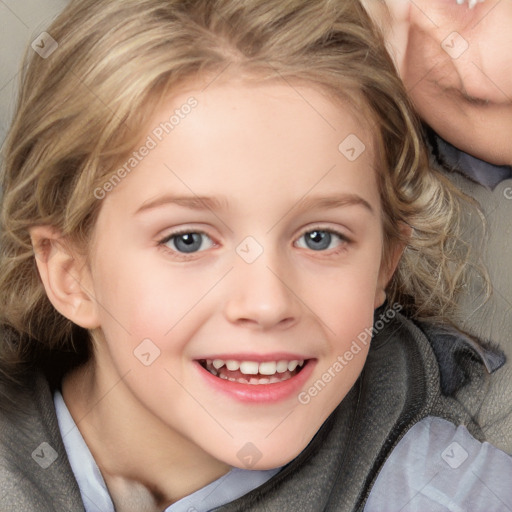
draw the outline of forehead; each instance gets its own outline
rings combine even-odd
[[[153,117],[141,140],[140,149],[151,146],[142,160],[130,162],[136,164],[127,177],[109,194],[107,203],[121,197],[128,208],[139,208],[142,203],[156,197],[166,189],[181,194],[204,196],[224,196],[241,207],[257,195],[261,208],[279,199],[285,202],[295,202],[312,192],[329,194],[334,190],[366,195],[367,203],[378,202],[374,164],[374,135],[369,128],[370,121],[352,105],[329,97],[317,88],[284,82],[264,83],[229,81],[204,86],[196,84],[186,87],[162,104]]]

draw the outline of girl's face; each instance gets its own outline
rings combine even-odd
[[[374,309],[382,303],[389,273],[382,269],[383,238],[380,201],[374,164],[373,135],[367,128],[368,123],[314,89],[279,83],[252,85],[242,82],[213,83],[204,88],[191,89],[175,97],[154,117],[137,153],[120,183],[107,185],[92,244],[90,292],[98,305],[98,323],[102,332],[95,351],[98,378],[122,383],[132,408],[140,407],[168,431],[171,438],[177,437],[229,465],[256,469],[276,467],[293,459],[306,445],[357,380],[365,362],[369,346],[361,341],[372,325]]]

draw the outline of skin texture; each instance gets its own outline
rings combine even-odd
[[[364,346],[331,382],[307,404],[298,403],[298,392],[310,388],[348,349],[359,334],[372,326],[374,309],[383,303],[385,287],[400,254],[394,250],[390,266],[382,264],[383,239],[379,193],[373,164],[372,139],[366,121],[307,86],[293,88],[281,82],[258,85],[230,80],[202,89],[196,85],[170,99],[149,124],[155,128],[193,95],[199,105],[141,161],[135,170],[104,198],[87,262],[50,227],[35,227],[31,234],[36,247],[46,238],[52,251],[36,261],[50,300],[61,313],[94,333],[95,360],[63,381],[63,396],[111,490],[120,483],[139,482],[149,487],[162,508],[225,474],[231,466],[245,467],[237,452],[250,441],[262,455],[252,469],[278,468],[298,455],[354,384],[364,364],[369,346]],[[297,392],[277,401],[245,403],[212,388],[200,375],[195,360],[231,353],[264,356],[277,353],[299,354],[313,360],[312,373]],[[170,194],[195,198],[207,196],[218,199],[221,209],[194,209],[178,204],[165,203],[137,212],[141,207]],[[184,255],[169,236],[178,231],[206,234],[198,251]],[[324,250],[310,249],[303,234],[318,229],[339,231]],[[337,148],[349,134],[356,134],[367,148],[352,162]],[[146,367],[133,354],[143,339],[150,339],[161,353]],[[263,251],[252,264],[244,260],[236,248],[250,235]],[[320,198],[342,196],[346,200],[334,208],[321,205]],[[316,201],[306,207],[303,199]]]
[[[512,61],[509,54],[512,43],[512,2],[505,0],[487,0],[471,8],[466,4],[460,5],[450,0],[388,0],[386,6],[378,0],[363,0],[364,5],[383,30],[387,44],[412,100],[421,117],[442,137],[460,149],[476,157],[498,165],[512,165],[512,146],[509,141],[512,131]]]

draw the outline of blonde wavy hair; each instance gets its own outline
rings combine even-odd
[[[0,344],[0,371],[13,376],[21,367],[40,364],[47,357],[65,369],[90,356],[89,334],[60,315],[48,300],[37,271],[28,228],[38,225],[51,225],[85,249],[102,203],[93,192],[106,181],[134,147],[157,106],[176,86],[196,76],[215,76],[229,65],[260,80],[282,79],[310,83],[334,97],[358,103],[376,132],[377,164],[384,216],[385,252],[395,243],[406,243],[401,262],[387,290],[389,300],[399,302],[410,316],[421,318],[444,318],[454,306],[454,298],[463,280],[467,249],[459,240],[460,195],[448,181],[429,167],[421,130],[377,29],[357,0],[73,0],[47,31],[58,42],[58,48],[45,59],[29,50],[26,56],[16,113],[5,146],[1,175],[2,195],[0,255],[0,324],[16,336],[4,336]],[[404,241],[400,226],[405,223],[412,228],[411,237]]]

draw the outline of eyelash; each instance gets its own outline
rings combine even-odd
[[[188,261],[196,259],[198,253],[203,252],[204,251],[198,251],[188,254],[177,251],[166,246],[173,238],[186,234],[195,234],[204,236],[210,239],[214,246],[217,245],[209,235],[203,231],[197,230],[184,229],[171,233],[159,241],[158,242],[158,246],[174,257],[182,261]],[[331,256],[337,255],[346,250],[346,246],[354,242],[343,233],[332,228],[328,228],[320,226],[316,226],[303,231],[296,240],[300,239],[305,235],[312,232],[317,231],[328,233],[337,237],[338,237],[341,245],[332,251]],[[311,252],[315,252],[320,254],[328,251],[315,251],[310,249]]]

